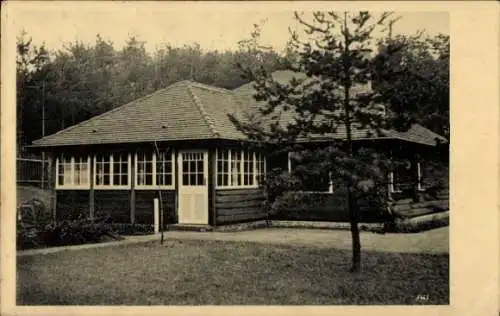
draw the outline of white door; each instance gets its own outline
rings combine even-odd
[[[178,192],[179,201],[178,206],[178,218],[180,224],[208,224],[208,185],[207,181],[208,177],[208,152],[202,150],[180,151],[178,158],[179,181]]]

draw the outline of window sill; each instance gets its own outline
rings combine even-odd
[[[90,185],[86,186],[56,186],[55,189],[58,190],[90,190]]]
[[[173,190],[175,189],[173,185],[169,186],[159,186],[155,185],[149,186],[145,186],[141,185],[143,186],[136,186],[135,185],[134,190],[169,190]]]
[[[131,186],[116,186],[112,185],[114,186],[94,186],[94,189],[97,190],[130,190],[131,188]]]
[[[227,189],[231,190],[244,189],[257,189],[261,187],[258,185],[253,185],[251,186],[216,186],[216,189],[222,189],[226,190]]]

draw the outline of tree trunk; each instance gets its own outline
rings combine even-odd
[[[350,44],[349,36],[347,32],[348,28],[347,23],[347,13],[344,11],[344,39],[345,43],[344,48],[344,72],[346,79],[344,83],[344,106],[345,116],[346,137],[348,148],[349,157],[352,159],[354,157],[353,142],[352,138],[350,104],[350,89],[352,85],[351,72],[351,65],[349,61],[349,42]],[[358,207],[352,192],[354,184],[349,180],[348,187],[348,204],[351,230],[352,240],[352,266],[349,272],[358,273],[361,271],[361,247],[359,229],[358,225],[359,217]]]
[[[348,188],[348,203],[350,219],[350,227],[352,239],[352,265],[350,271],[356,273],[361,272],[361,251],[360,234],[358,225],[359,219],[359,214],[357,206],[354,200],[351,188]]]

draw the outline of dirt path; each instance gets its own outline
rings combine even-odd
[[[351,249],[351,239],[350,232],[345,230],[332,230],[288,228],[267,228],[237,232],[204,232],[178,231],[169,231],[165,233],[166,240],[213,240],[230,241],[253,242],[269,244],[283,244],[301,246],[310,246],[343,249]],[[424,232],[412,234],[387,234],[383,235],[366,232],[361,232],[361,242],[363,250],[373,251],[419,253],[449,253],[449,227],[444,227]],[[160,241],[160,235],[149,235],[147,236],[132,236],[123,241],[98,244],[87,244],[87,245],[28,250],[18,252],[19,256],[53,253],[57,252],[102,247],[125,244],[151,241],[155,240]]]

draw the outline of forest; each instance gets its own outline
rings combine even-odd
[[[24,32],[17,37],[17,133],[18,151],[23,151],[24,146],[45,135],[51,134],[165,87],[175,82],[187,79],[210,85],[231,89],[248,82],[239,65],[258,68],[263,67],[268,71],[287,68],[287,63],[294,55],[293,45],[281,51],[259,45],[260,27],[255,24],[255,30],[249,37],[238,42],[237,50],[205,50],[196,43],[179,47],[164,43],[152,53],[145,49],[145,42],[136,37],[130,37],[121,48],[97,34],[94,43],[90,44],[77,41],[67,42],[62,48],[54,49],[45,45],[35,46],[30,35]],[[418,122],[449,138],[449,36],[441,34],[430,36],[419,32],[412,35],[395,35],[378,39],[376,53],[373,59],[374,89],[383,94],[394,104],[404,104],[406,112]],[[388,69],[398,69],[398,77],[384,76]],[[396,42],[400,48],[397,52],[388,52]]]

